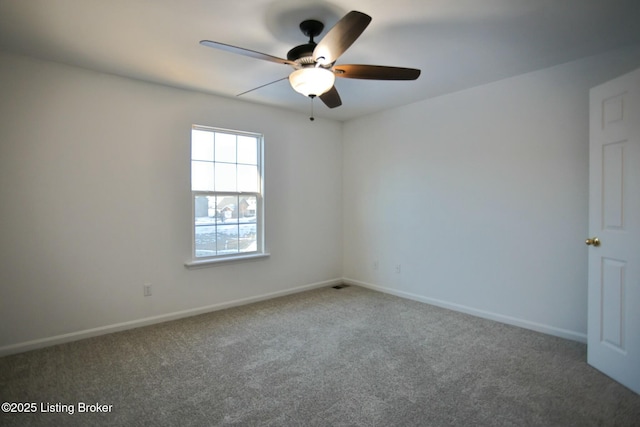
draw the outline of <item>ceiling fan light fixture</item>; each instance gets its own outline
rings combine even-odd
[[[416,69],[388,66],[360,64],[343,64],[333,68],[339,58],[360,36],[371,21],[371,17],[361,12],[352,10],[342,17],[323,37],[317,44],[313,39],[320,34],[324,27],[324,23],[312,19],[304,21],[300,24],[300,29],[309,39],[308,43],[292,48],[287,54],[287,59],[281,58],[249,49],[209,40],[202,40],[200,44],[232,53],[275,63],[289,65],[295,69],[288,77],[291,86],[298,93],[311,98],[318,97],[329,108],[336,108],[343,104],[334,83],[336,75],[341,78],[373,80],[415,80],[420,76],[420,70]],[[285,77],[240,93],[238,97],[254,90],[279,82],[287,77]]]
[[[308,67],[293,71],[289,76],[289,80],[292,87],[295,91],[305,96],[319,96],[327,92],[333,87],[335,80],[335,75],[331,70],[320,67]]]

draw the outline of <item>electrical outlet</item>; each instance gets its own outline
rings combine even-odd
[[[395,267],[395,270],[397,274],[400,274],[401,272],[401,264],[397,264]]]
[[[146,298],[147,297],[152,295],[152,288],[150,283],[148,283],[143,285],[143,294]]]

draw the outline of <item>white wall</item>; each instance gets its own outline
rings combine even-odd
[[[587,248],[583,243],[587,235],[588,167],[588,89],[640,65],[640,48],[636,47],[554,67],[347,122],[344,129],[344,275],[348,281],[412,298],[582,341],[586,340],[587,292]],[[421,78],[429,78],[427,69]],[[394,271],[400,263],[401,273]]]
[[[340,280],[343,275],[347,281],[582,341],[586,331],[586,266],[587,200],[588,88],[640,65],[640,46],[548,69],[340,124],[320,119],[310,123],[304,111],[300,114],[141,82],[0,52],[0,355],[12,352],[206,310]],[[192,123],[265,133],[266,140],[266,204],[268,259],[188,271],[183,265],[190,255],[189,132]],[[154,296],[142,297],[142,284],[152,282]]]
[[[340,279],[342,272],[341,238],[342,124],[324,120],[309,121],[305,111],[299,114],[238,101],[165,87],[7,54],[0,55],[0,354],[138,324],[141,319],[160,320],[171,314],[290,291],[306,286]],[[192,123],[265,133],[266,239],[271,258],[188,271],[183,265],[191,255],[190,142],[190,130]],[[144,282],[152,283],[153,297],[143,297]]]

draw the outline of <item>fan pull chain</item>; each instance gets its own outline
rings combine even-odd
[[[317,96],[315,95],[309,95],[309,97],[311,100],[311,110],[310,121],[314,121],[315,120],[314,115],[314,98]]]

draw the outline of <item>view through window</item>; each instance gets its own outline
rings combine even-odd
[[[262,135],[193,125],[191,137],[191,183],[194,218],[193,227],[193,255],[195,259],[218,258],[232,258],[253,253],[263,253],[262,176],[262,148],[263,140]]]

